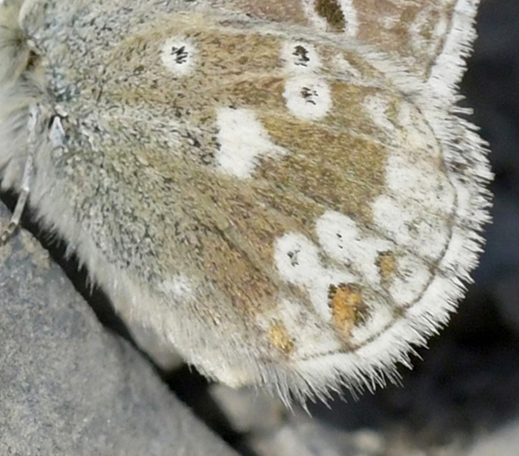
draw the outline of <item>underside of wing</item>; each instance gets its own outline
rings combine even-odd
[[[465,59],[475,38],[474,22],[479,0],[288,0],[281,2],[274,0],[251,2],[247,0],[209,0],[211,4],[239,10],[257,17],[286,24],[298,24],[322,32],[326,32],[340,39],[353,40],[370,46],[376,51],[386,54],[413,75],[424,81],[429,81],[437,85],[436,90],[447,97],[452,97],[454,85],[458,83],[465,69]]]
[[[487,198],[482,184],[489,176],[480,141],[468,125],[437,106],[418,104],[361,48],[355,50],[351,40],[362,40],[389,55],[401,55],[412,74],[430,78],[445,49],[449,34],[439,28],[452,26],[457,10],[445,2],[405,1],[355,2],[340,0],[316,3],[289,1],[279,4],[266,1],[250,6],[252,15],[290,24],[288,28],[239,15],[211,15],[191,9],[150,13],[150,22],[124,20],[133,10],[122,8],[101,14],[93,5],[63,25],[50,21],[41,45],[64,116],[62,153],[43,153],[36,159],[51,170],[37,181],[34,200],[49,223],[63,233],[107,290],[122,313],[146,322],[166,336],[188,360],[210,375],[231,384],[262,383],[286,397],[289,389],[303,396],[345,383],[355,388],[379,382],[399,360],[405,362],[412,344],[420,344],[445,321],[463,290],[463,282],[475,264],[480,243],[479,230],[486,217]],[[401,19],[418,24],[410,35],[402,35]],[[85,35],[105,44],[93,50],[84,48]],[[242,0],[220,1],[228,8],[246,9]],[[62,45],[50,46],[54,32],[68,36]]]

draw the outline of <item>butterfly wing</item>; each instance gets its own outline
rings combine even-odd
[[[486,199],[481,183],[489,176],[479,142],[468,126],[450,114],[443,101],[436,103],[430,78],[435,64],[444,53],[447,33],[417,31],[431,38],[419,53],[395,45],[392,34],[403,41],[403,23],[375,32],[384,17],[390,26],[395,18],[434,17],[443,3],[407,2],[252,2],[224,0],[212,3],[219,9],[179,2],[76,2],[66,11],[51,1],[37,26],[28,14],[25,28],[36,42],[46,76],[43,103],[66,114],[49,119],[50,129],[36,157],[36,171],[31,200],[49,226],[61,232],[110,295],[120,312],[157,330],[202,371],[229,384],[263,384],[286,398],[289,390],[303,396],[345,383],[354,388],[383,381],[398,360],[405,362],[412,344],[421,343],[444,322],[462,292],[462,281],[474,265],[480,244],[479,229],[486,216]],[[453,25],[454,5],[441,12]],[[466,158],[460,159],[459,143],[467,150]]]
[[[464,69],[464,58],[469,51],[475,36],[473,25],[479,0],[286,0],[282,2],[271,0],[252,2],[248,0],[210,0],[211,4],[217,7],[240,11],[263,19],[286,24],[295,24],[318,31],[325,32],[345,41],[353,41],[371,46],[374,51],[386,54],[409,72],[423,81],[440,81],[454,89],[453,85],[459,81]]]

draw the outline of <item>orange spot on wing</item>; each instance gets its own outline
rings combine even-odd
[[[392,280],[397,269],[397,264],[396,259],[393,253],[389,251],[380,253],[376,261],[379,272],[383,286],[389,284]]]
[[[367,310],[367,306],[363,299],[361,288],[355,284],[339,284],[338,286],[330,285],[329,292],[330,305],[332,313],[332,320],[336,328],[345,336],[350,337],[353,329],[357,324],[365,321]]]
[[[284,354],[289,355],[293,351],[294,347],[294,343],[287,330],[284,324],[280,322],[276,322],[269,328],[268,337],[269,343]]]

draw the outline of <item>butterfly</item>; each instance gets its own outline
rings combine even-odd
[[[60,235],[108,295],[123,318],[149,328],[207,376],[232,386],[255,385],[278,394],[282,399],[321,396],[344,385],[354,390],[370,389],[396,377],[396,363],[410,364],[409,353],[445,324],[463,294],[482,247],[482,227],[489,219],[490,196],[486,185],[491,178],[485,146],[458,105],[458,88],[473,41],[478,0],[73,0],[4,0],[0,8],[0,164],[2,187],[20,193],[10,232],[15,227],[26,200],[47,229]]]

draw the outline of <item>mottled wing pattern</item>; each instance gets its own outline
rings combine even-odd
[[[363,0],[290,0],[280,1],[213,0],[206,2],[113,1],[71,2],[64,11],[62,1],[45,1],[44,23],[37,23],[28,12],[22,25],[37,47],[46,92],[40,99],[54,115],[48,118],[49,133],[36,158],[37,170],[31,200],[49,224],[62,233],[110,295],[119,311],[156,329],[205,373],[233,385],[262,384],[286,397],[289,390],[303,396],[345,383],[354,388],[381,382],[397,361],[406,362],[411,344],[420,343],[444,321],[462,292],[462,282],[475,263],[481,223],[486,219],[486,200],[480,184],[489,176],[477,136],[450,112],[444,101],[435,100],[431,78],[440,59],[449,60],[441,87],[449,87],[461,74],[461,49],[445,45],[455,29],[457,8],[463,4],[467,18],[460,27],[470,38],[475,2]],[[466,159],[460,159],[459,143],[468,150]]]
[[[422,80],[427,81],[432,77],[443,79],[450,84],[456,83],[463,72],[463,59],[468,48],[474,39],[473,23],[479,0],[287,0],[283,1],[269,0],[254,2],[247,0],[210,0],[211,4],[236,10],[269,20],[287,24],[296,24],[372,46],[373,50],[385,53],[397,63]]]

